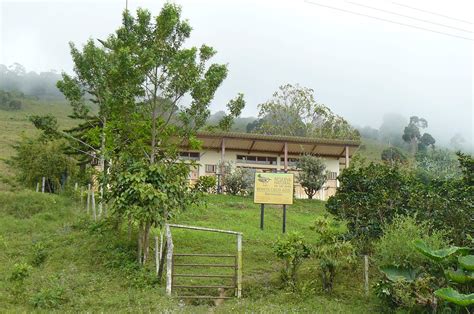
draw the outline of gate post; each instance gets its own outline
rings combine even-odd
[[[174,248],[170,229],[169,225],[166,225],[167,250],[167,255],[166,284],[166,294],[171,297],[172,289],[172,269],[173,265],[172,261],[173,257],[173,248]]]
[[[238,233],[240,234],[237,234],[237,297],[241,299],[242,285],[242,234]]]

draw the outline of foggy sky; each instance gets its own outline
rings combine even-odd
[[[414,115],[425,117],[429,122],[429,131],[438,139],[446,141],[458,131],[471,143],[473,139],[473,41],[450,37],[440,34],[391,23],[315,5],[299,0],[274,1],[266,0],[185,0],[176,2],[183,6],[183,16],[189,19],[193,29],[189,45],[209,44],[219,52],[212,61],[229,64],[229,75],[217,93],[211,107],[213,111],[224,109],[227,102],[239,92],[244,92],[247,104],[242,116],[257,116],[257,105],[268,99],[280,84],[297,83],[314,89],[317,100],[355,124],[379,128],[384,112],[398,112],[407,117]],[[67,42],[72,41],[80,46],[89,38],[104,38],[121,24],[121,12],[125,6],[125,0],[115,1],[14,1],[0,0],[0,63],[8,65],[18,61],[29,70],[42,71],[53,69],[72,73],[72,63]],[[397,22],[473,39],[473,25],[405,8],[388,1],[350,0],[358,3],[471,31],[455,30],[357,6],[346,1],[308,0],[314,2]],[[396,2],[473,22],[474,3],[468,0],[444,1],[398,0]],[[155,16],[163,4],[164,0],[129,0],[129,8],[133,11],[138,7],[149,8]]]

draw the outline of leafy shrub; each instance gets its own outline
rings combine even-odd
[[[335,277],[340,268],[350,265],[354,261],[355,251],[352,245],[349,241],[345,241],[342,236],[344,233],[341,223],[337,221],[331,220],[325,217],[319,217],[315,222],[312,228],[315,231],[319,238],[314,250],[314,256],[319,262],[323,288],[326,292],[331,292],[334,284]]]
[[[374,243],[374,260],[378,266],[382,266],[391,264],[400,267],[405,267],[414,268],[420,265],[426,264],[429,260],[417,250],[413,244],[413,240],[423,240],[432,247],[438,249],[447,245],[444,232],[433,230],[432,226],[427,222],[418,222],[413,216],[396,216],[392,222],[383,226],[383,235],[379,240]]]
[[[364,243],[366,239],[370,240],[381,236],[383,225],[390,222],[396,214],[405,214],[410,211],[407,209],[406,202],[410,195],[410,177],[402,172],[397,165],[392,166],[385,164],[376,164],[372,163],[368,165],[353,166],[344,170],[339,177],[340,185],[335,196],[330,197],[326,205],[327,210],[340,219],[347,220],[347,226],[352,236],[357,238]]]
[[[194,187],[196,189],[201,192],[207,193],[211,193],[215,191],[216,185],[217,184],[216,179],[214,176],[201,176],[197,181]]]
[[[381,159],[384,161],[391,163],[404,163],[408,160],[404,152],[400,149],[396,147],[390,147],[385,149],[384,149],[381,154]]]
[[[47,279],[44,286],[37,291],[30,299],[30,303],[33,307],[37,308],[41,308],[50,309],[57,308],[68,301],[67,292],[63,281],[65,280],[58,275]]]
[[[441,249],[435,250],[430,247],[422,240],[414,240],[413,245],[416,250],[431,260],[436,267],[428,267],[424,264],[419,264],[411,266],[404,266],[388,265],[380,268],[385,277],[375,285],[375,294],[387,304],[393,307],[406,309],[411,312],[434,311],[438,308],[442,310],[460,310],[460,308],[452,308],[450,304],[445,304],[440,308],[436,297],[462,307],[473,304],[472,295],[460,293],[458,291],[470,293],[473,286],[471,284],[474,280],[472,276],[472,270],[474,270],[474,255],[466,255],[473,249],[453,246]],[[447,285],[454,286],[459,290],[456,290],[451,287],[438,289]]]
[[[318,190],[320,190],[326,181],[326,167],[321,158],[316,157],[311,155],[305,155],[298,160],[297,167],[300,171],[298,174],[298,179],[309,199],[312,199]]]
[[[37,242],[35,243],[34,243],[32,251],[33,251],[33,255],[32,260],[31,262],[33,266],[38,266],[42,265],[45,261],[47,257],[47,251],[45,246],[43,242]]]
[[[273,244],[273,249],[277,257],[284,261],[284,266],[282,269],[281,276],[282,282],[295,289],[297,281],[297,272],[303,261],[305,259],[309,258],[311,253],[311,248],[302,235],[296,232],[292,232],[280,238]]]
[[[13,269],[9,279],[13,282],[22,282],[27,278],[28,278],[31,272],[32,268],[29,264],[25,263],[15,263]]]
[[[249,169],[245,168],[237,168],[232,171],[225,174],[223,181],[223,184],[226,192],[232,195],[245,195],[251,192],[253,185],[253,178],[252,173]]]
[[[15,263],[12,271],[9,277],[9,280],[11,285],[8,289],[14,300],[14,301],[19,302],[24,297],[25,291],[25,280],[30,276],[32,268],[31,266],[25,263]]]
[[[17,180],[26,186],[35,187],[37,183],[41,184],[43,176],[46,178],[45,185],[45,190],[52,193],[58,191],[60,187],[64,185],[68,177],[76,175],[78,171],[77,163],[74,159],[64,153],[64,141],[58,140],[45,142],[38,139],[23,139],[19,144],[15,146],[16,154],[9,163],[17,172]]]
[[[464,245],[468,243],[467,236],[474,233],[474,224],[472,218],[474,214],[474,185],[470,179],[474,175],[473,158],[467,155],[458,155],[459,160],[463,174],[463,178],[425,181],[419,178],[416,172],[411,169],[402,169],[397,165],[392,166],[388,164],[354,164],[339,176],[340,186],[336,194],[328,199],[326,206],[327,210],[339,219],[347,220],[350,234],[358,240],[358,244],[363,244],[362,250],[370,251],[370,241],[376,239],[382,235],[382,226],[391,222],[396,215],[416,215],[417,221],[429,221],[436,230],[445,230],[456,245]]]

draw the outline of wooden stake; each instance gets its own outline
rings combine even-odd
[[[42,193],[46,192],[45,191],[45,177],[42,177]]]
[[[87,200],[86,211],[88,215],[90,212],[90,204],[91,188],[91,184],[88,184],[87,193]]]
[[[156,274],[157,276],[159,272],[160,254],[159,241],[158,236],[155,236],[155,260],[156,270]]]
[[[368,255],[364,255],[364,280],[365,292],[367,296],[369,292],[369,266]]]
[[[37,181],[36,188],[36,192],[39,192],[39,187],[40,183],[38,182]]]
[[[78,187],[78,183],[76,182],[74,187],[74,191],[77,191]]]
[[[96,222],[97,219],[97,215],[95,203],[95,198],[94,189],[92,189],[91,194],[91,203],[92,207],[93,217]]]

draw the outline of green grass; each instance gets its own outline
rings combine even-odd
[[[22,99],[22,109],[17,111],[12,111],[0,110],[0,173],[4,175],[12,175],[11,171],[4,161],[11,157],[14,153],[13,145],[24,137],[31,137],[39,133],[27,118],[32,115],[39,115],[52,114],[58,119],[58,123],[61,129],[68,128],[74,126],[76,122],[67,116],[73,112],[65,101],[61,101],[57,100],[53,101],[25,99]],[[1,182],[0,187],[1,190]]]
[[[265,230],[259,230],[259,207],[248,198],[225,196],[207,196],[207,206],[191,208],[172,219],[174,223],[202,226],[239,231],[243,232],[243,300],[231,299],[215,309],[204,302],[193,305],[165,297],[163,286],[155,280],[153,260],[144,269],[139,267],[135,260],[135,229],[130,241],[125,223],[117,232],[114,222],[104,221],[95,224],[84,211],[83,205],[66,197],[22,191],[17,193],[0,192],[0,307],[3,312],[58,311],[87,312],[162,312],[209,313],[210,310],[219,313],[235,312],[240,313],[365,313],[378,311],[378,304],[371,296],[366,297],[363,292],[362,261],[350,269],[344,270],[336,279],[335,290],[330,296],[322,292],[316,262],[312,260],[306,261],[300,271],[300,293],[294,293],[282,288],[279,280],[280,262],[273,254],[271,245],[281,234],[282,209],[278,206],[267,206],[265,213]],[[236,244],[234,236],[196,231],[172,229],[176,253],[224,253],[235,254]],[[313,244],[315,237],[310,227],[317,216],[326,214],[323,202],[305,200],[288,207],[287,218],[287,232],[299,231]],[[24,285],[16,290],[10,277],[16,263],[27,263],[31,265],[41,254],[46,256],[45,262],[38,266],[33,266],[29,277],[25,280]],[[45,248],[38,254],[38,242]],[[187,283],[198,284],[204,283],[194,280]],[[181,270],[196,273],[198,269]]]

